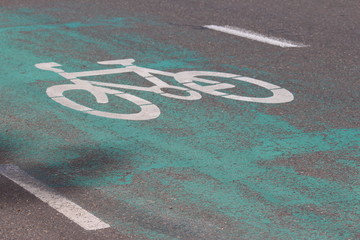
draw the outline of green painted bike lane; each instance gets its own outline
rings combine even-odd
[[[322,131],[310,131],[293,125],[283,116],[269,113],[278,106],[237,101],[204,94],[199,101],[189,101],[167,98],[151,93],[129,91],[135,95],[151,101],[162,110],[158,118],[147,121],[132,121],[102,118],[67,108],[55,102],[46,95],[47,87],[70,82],[57,74],[35,68],[35,64],[45,62],[58,62],[67,72],[73,72],[108,68],[95,63],[104,60],[134,58],[138,66],[172,72],[188,70],[211,71],[222,71],[247,76],[253,76],[296,92],[300,85],[290,85],[297,80],[282,79],[260,70],[225,65],[217,66],[199,53],[181,47],[158,42],[135,31],[138,27],[161,28],[163,23],[133,18],[103,18],[63,23],[51,16],[35,14],[34,10],[24,9],[13,11],[1,8],[0,53],[2,58],[0,87],[1,106],[1,162],[14,164],[55,189],[80,188],[97,191],[106,199],[110,199],[121,207],[125,204],[133,211],[128,217],[122,208],[110,209],[103,205],[95,214],[126,234],[154,239],[184,238],[229,239],[354,239],[358,236],[359,204],[359,128],[337,128],[324,124]],[[83,90],[66,95],[91,107],[111,111],[136,111],[138,107],[111,97],[108,105],[100,106]],[[135,76],[128,74],[123,76],[92,77],[98,81],[143,82]],[[321,102],[315,96],[294,94],[295,100],[286,104],[290,110],[296,100],[305,98]],[[244,85],[248,94],[266,96],[266,91]],[[176,84],[175,80],[164,77],[166,81]]]

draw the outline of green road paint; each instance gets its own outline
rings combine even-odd
[[[215,239],[235,239],[242,238],[263,239],[276,238],[285,239],[351,239],[358,235],[359,194],[359,128],[337,128],[322,122],[323,130],[310,131],[293,123],[292,106],[305,99],[322,102],[304,91],[297,95],[299,86],[258,70],[232,66],[217,66],[198,53],[165,43],[161,43],[136,32],[136,26],[148,26],[146,21],[130,18],[96,19],[64,23],[47,15],[34,15],[31,10],[11,11],[1,9],[0,46],[1,63],[0,92],[2,105],[0,109],[1,135],[1,161],[18,165],[29,173],[52,187],[59,188],[73,187],[96,189],[105,198],[112,199],[115,208],[102,207],[96,215],[124,233],[142,235],[154,240],[191,236],[200,238],[210,234]],[[295,94],[295,100],[285,106],[243,102],[206,95],[199,101],[184,101],[168,98],[149,92],[128,91],[155,104],[164,112],[156,119],[145,121],[130,121],[98,117],[67,108],[51,100],[46,93],[46,88],[70,82],[55,73],[34,68],[35,63],[58,62],[69,72],[106,69],[95,62],[98,60],[134,58],[138,66],[172,72],[192,70],[203,71],[220,71],[219,67],[225,68],[226,72],[247,76],[257,74],[256,78],[282,86]],[[123,76],[91,77],[85,80],[142,84],[143,80],[134,74],[129,73]],[[120,99],[109,97],[110,106],[102,106],[102,111],[115,110],[137,111],[137,105],[125,106]],[[97,102],[85,91],[80,91],[67,96],[92,108]],[[245,94],[267,96],[263,90],[244,84]],[[285,108],[288,114],[284,116],[273,114]],[[158,77],[180,87],[174,79]],[[323,159],[319,163],[312,159]]]

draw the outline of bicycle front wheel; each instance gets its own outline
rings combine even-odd
[[[271,104],[291,102],[294,98],[293,94],[287,90],[276,85],[260,80],[229,73],[218,72],[202,71],[184,71],[175,74],[174,78],[185,86],[198,91],[213,95],[235,100],[242,101],[263,103],[267,103]],[[207,77],[218,77],[232,79],[237,81],[241,81],[256,85],[260,87],[264,88],[272,92],[272,96],[268,97],[251,97],[232,94],[228,94],[224,92],[218,91],[221,90],[228,89],[237,87],[235,85],[202,78],[201,77]],[[205,86],[197,84],[196,82],[201,82],[207,84]]]

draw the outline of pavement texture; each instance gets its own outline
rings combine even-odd
[[[319,1],[299,0],[236,1],[190,0],[175,1],[167,0],[46,1],[42,0],[13,1],[3,0],[0,4],[0,164],[13,164],[109,224],[111,228],[86,231],[10,180],[0,175],[0,238],[5,239],[267,239],[360,239],[360,193],[359,162],[360,32],[358,26],[360,19],[360,3],[356,1],[324,0]],[[46,90],[55,85],[74,84],[57,73],[36,68],[37,63],[57,62],[65,72],[78,72],[113,68],[96,63],[100,60],[135,59],[134,65],[167,72],[198,71],[226,72],[262,80],[289,90],[295,98],[291,102],[275,104],[239,101],[202,93],[202,98],[195,101],[168,98],[155,93],[127,89],[123,91],[149,101],[162,111],[159,117],[144,122],[102,117],[65,107],[47,95]],[[64,93],[65,97],[84,106],[104,112],[131,113],[139,111],[139,106],[114,95],[108,95],[109,104],[98,104],[88,90],[75,89]],[[203,28],[209,24],[234,26],[310,45],[303,48],[282,48]],[[271,92],[255,85],[220,77],[206,79],[237,85],[235,89],[221,90],[230,94],[255,97],[269,97]],[[133,73],[80,78],[86,80],[151,87],[145,79]],[[172,77],[155,75],[165,82],[181,87]]]

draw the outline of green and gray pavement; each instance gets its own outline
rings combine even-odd
[[[108,224],[109,229],[85,230],[20,186],[4,176],[0,176],[0,239],[292,239],[360,239],[359,139],[360,34],[358,29],[360,3],[353,1],[328,0],[318,1],[273,0],[261,1],[165,0],[49,1],[41,0],[13,1],[3,0],[0,4],[0,163],[3,167],[14,165],[37,180]],[[38,63],[57,62],[66,73],[111,69],[96,62],[116,59],[135,59],[136,66],[168,72],[199,71],[225,72],[261,80],[287,89],[295,98],[291,102],[272,104],[235,100],[203,93],[201,99],[190,101],[165,97],[160,94],[129,89],[122,91],[148,101],[157,106],[162,113],[156,118],[141,121],[107,118],[68,108],[48,96],[46,90],[52,86],[75,84],[57,73],[36,68]],[[110,103],[100,105],[86,88],[63,93],[65,97],[84,106],[104,112],[131,113],[141,111],[138,105],[113,95],[107,95]],[[283,48],[207,29],[206,25],[232,26],[308,45],[300,48]],[[226,93],[252,97],[269,97],[271,92],[259,86],[226,78],[210,77],[206,79],[237,85],[235,89],[221,90]],[[149,81],[133,73],[124,73],[80,78],[84,80],[149,87]],[[185,87],[170,76],[155,75],[164,82],[180,87]]]

